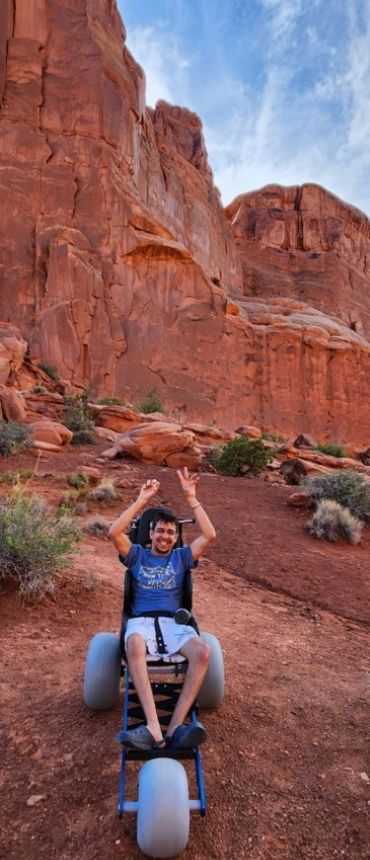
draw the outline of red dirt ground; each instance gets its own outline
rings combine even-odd
[[[286,507],[290,488],[258,479],[232,479],[203,474],[198,492],[218,530],[218,543],[195,575],[195,608],[201,627],[219,635],[226,656],[227,694],[219,710],[202,714],[210,736],[203,751],[209,809],[205,820],[192,813],[189,845],[181,856],[186,860],[246,858],[253,860],[367,860],[370,856],[370,775],[368,713],[370,683],[369,638],[370,606],[370,529],[366,528],[360,547],[319,543],[302,531],[307,514]],[[82,679],[88,639],[99,630],[118,631],[122,598],[122,569],[109,541],[88,537],[79,550],[75,564],[61,582],[54,599],[37,606],[22,606],[16,594],[2,594],[0,615],[2,728],[1,733],[1,857],[17,860],[112,860],[119,857],[137,860],[142,856],[136,844],[134,815],[119,821],[116,814],[119,746],[114,736],[120,725],[120,706],[110,713],[91,714],[82,702]],[[128,480],[119,505],[98,512],[113,518],[135,495],[144,478],[152,475],[161,481],[159,501],[188,514],[175,473],[168,469],[150,468],[119,461],[102,467],[105,473]],[[51,472],[55,476],[35,478],[29,486],[55,503],[68,486],[57,474],[74,472],[82,462],[94,465],[101,446],[46,456],[38,466],[39,473]],[[30,453],[2,462],[1,471],[34,463]],[[26,806],[31,795],[44,795],[35,806]]]

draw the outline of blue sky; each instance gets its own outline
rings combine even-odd
[[[202,118],[210,164],[225,205],[240,193],[274,182],[286,185],[317,182],[370,215],[370,0],[117,0],[127,31],[127,45],[147,74],[147,104],[152,105],[160,98],[193,109]]]

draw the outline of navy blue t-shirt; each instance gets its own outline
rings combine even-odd
[[[129,570],[132,575],[133,583],[132,613],[136,615],[155,610],[174,612],[181,606],[184,574],[188,568],[197,566],[197,561],[193,560],[191,549],[189,545],[179,548],[173,549],[168,556],[159,556],[152,553],[150,549],[143,548],[141,545],[133,544],[126,557],[119,556],[120,560]]]

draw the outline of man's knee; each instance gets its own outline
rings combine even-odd
[[[127,638],[125,646],[128,660],[137,659],[146,657],[146,645],[145,641],[141,635],[137,633],[131,633]]]
[[[209,645],[196,636],[190,641],[193,643],[192,652],[188,659],[190,663],[192,662],[202,666],[208,666],[210,658],[211,652]]]

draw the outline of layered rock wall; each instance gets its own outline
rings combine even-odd
[[[231,223],[243,272],[243,291],[246,295],[273,296],[286,296],[306,302],[326,313],[338,316],[352,329],[370,340],[370,222],[362,212],[348,205],[319,186],[308,184],[288,188],[272,185],[255,192],[241,195],[232,202],[226,210]]]
[[[192,112],[159,102],[154,110],[145,108],[145,77],[125,45],[125,31],[113,0],[4,0],[0,10],[0,168],[2,217],[0,221],[0,319],[17,324],[28,343],[30,356],[57,366],[62,377],[76,385],[92,387],[96,395],[116,394],[137,401],[155,386],[163,402],[191,419],[216,420],[227,428],[255,422],[277,430],[310,430],[317,435],[364,441],[370,389],[369,346],[358,334],[368,334],[367,273],[368,221],[320,189],[281,189],[240,197],[224,214],[208,162],[200,121]],[[333,309],[350,327],[331,319]],[[264,298],[257,307],[250,294]],[[276,305],[271,300],[278,295],[286,298]]]

